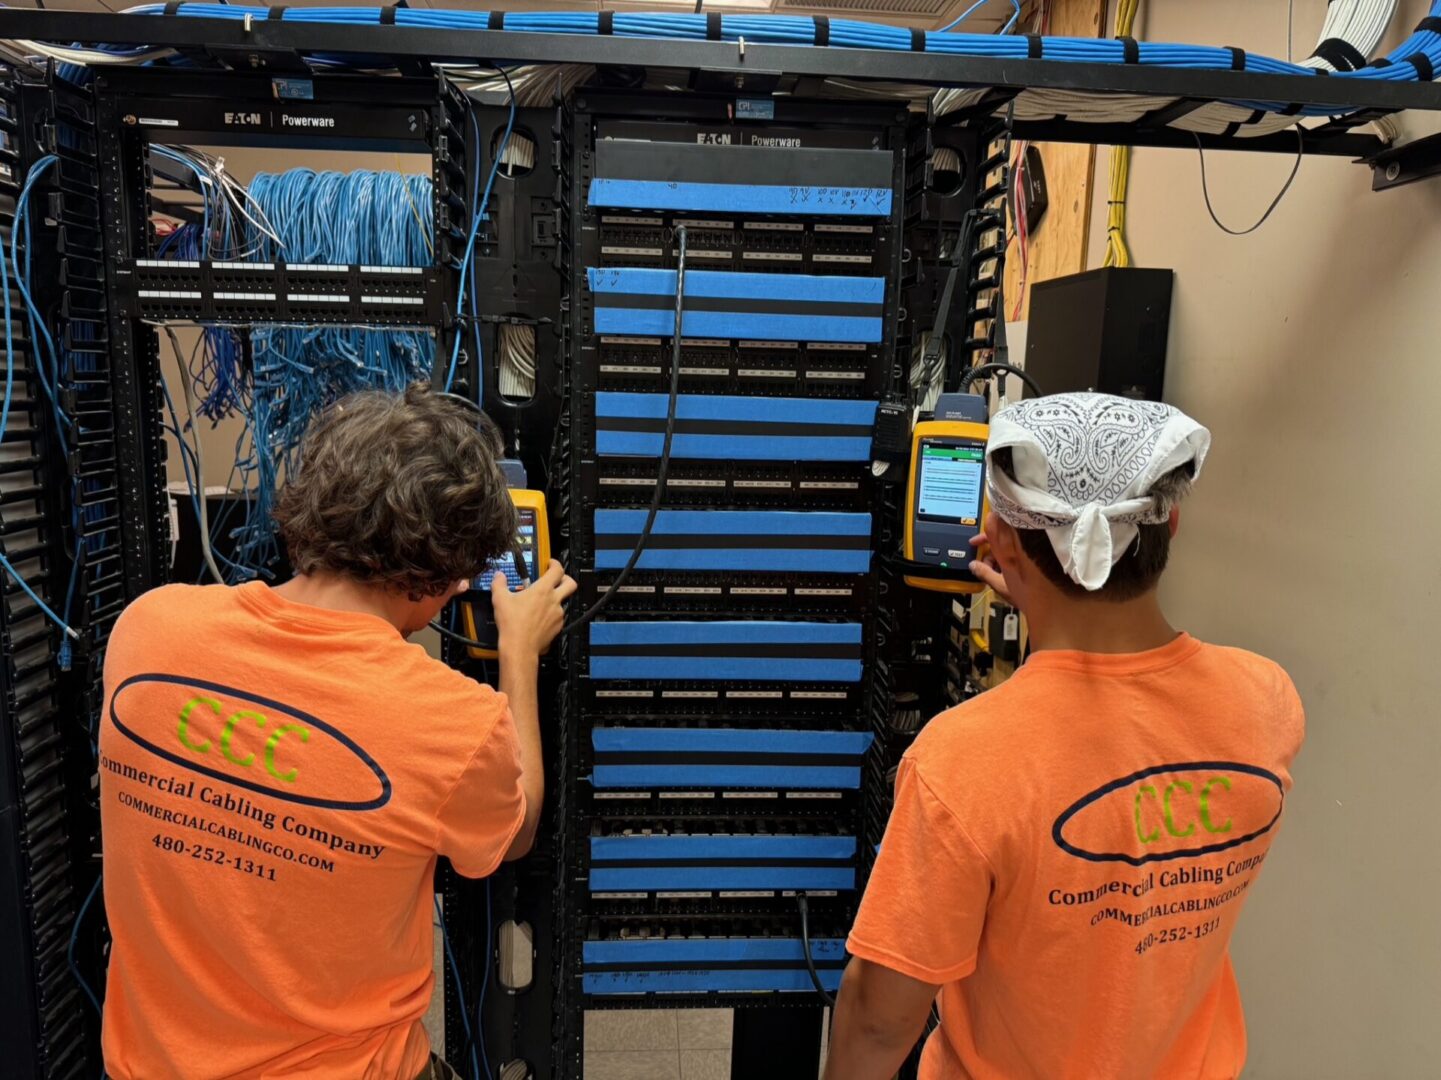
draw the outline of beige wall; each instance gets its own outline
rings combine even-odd
[[[1369,169],[1341,160],[1307,160],[1291,193],[1266,225],[1246,239],[1223,235],[1205,215],[1194,151],[1143,150],[1134,155],[1129,232],[1137,262],[1177,270],[1166,397],[1210,425],[1216,442],[1202,482],[1188,508],[1165,599],[1175,620],[1203,637],[1264,652],[1289,669],[1308,708],[1308,732],[1281,836],[1238,931],[1234,952],[1252,1036],[1249,1077],[1295,1080],[1404,1080],[1441,1075],[1441,848],[1431,832],[1441,751],[1441,655],[1432,610],[1441,598],[1436,536],[1441,532],[1441,484],[1436,483],[1441,367],[1436,363],[1437,284],[1441,277],[1441,179],[1382,194],[1371,194]],[[1144,0],[1142,32],[1147,39],[1230,44],[1285,55],[1285,0]],[[1215,210],[1231,227],[1253,223],[1284,181],[1293,161],[1267,155],[1214,155],[1207,157]],[[1324,0],[1297,0],[1295,55],[1308,55],[1318,31]],[[1403,0],[1398,25],[1415,26],[1426,4]],[[1100,154],[1095,189],[1105,199],[1108,155]],[[1099,265],[1103,236],[1092,236],[1092,265]]]

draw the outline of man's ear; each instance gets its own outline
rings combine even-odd
[[[996,514],[992,512],[986,515],[984,530],[992,553],[1005,571],[1016,565],[1020,550],[1019,539],[1015,530]]]
[[[1167,523],[1170,538],[1174,539],[1177,534],[1179,527],[1179,517],[1180,519],[1179,507],[1175,507],[1170,512]]]

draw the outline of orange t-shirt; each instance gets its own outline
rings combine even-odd
[[[437,853],[449,857],[459,872],[476,878],[494,872],[525,819],[518,744],[505,698],[436,662],[378,617],[319,609],[285,600],[261,582],[235,587],[168,586],[145,594],[123,613],[108,648],[105,671],[106,705],[99,740],[105,902],[113,939],[103,1023],[104,1065],[114,1080],[292,1077],[412,1079],[427,1062],[429,1040],[421,1022],[432,993],[432,879]]]
[[[1274,836],[1305,724],[1299,699],[1285,672],[1265,658],[1180,637],[1160,649],[1128,656],[1039,651],[1005,684],[933,720],[910,748],[897,775],[895,806],[848,945],[852,954],[940,987],[940,1025],[925,1047],[922,1080],[1061,1080],[1098,1077],[1209,1080],[1238,1077],[1245,1059],[1245,1031],[1227,943]]]

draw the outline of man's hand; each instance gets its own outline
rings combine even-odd
[[[982,531],[970,539],[969,544],[977,550],[978,557],[969,563],[969,570],[976,578],[995,592],[999,598],[1009,604],[1013,602],[1008,591],[1006,579],[995,559],[987,552],[981,555],[981,549],[989,544],[988,536]]]
[[[564,601],[578,590],[578,583],[566,574],[558,561],[552,560],[542,576],[519,592],[510,591],[504,574],[497,572],[490,584],[500,653],[505,657],[539,657],[563,628],[565,620]]]
[[[940,988],[855,956],[846,967],[833,1018],[824,1080],[890,1080],[923,1033],[930,1009]]]

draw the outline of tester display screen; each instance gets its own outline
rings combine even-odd
[[[918,477],[916,514],[925,518],[974,528],[978,526],[982,503],[985,448],[978,446],[933,444],[922,442]]]
[[[534,509],[520,508],[518,512],[518,530],[515,545],[522,555],[527,577],[524,581],[518,577],[513,554],[508,551],[492,561],[473,583],[474,588],[483,591],[489,590],[489,584],[496,573],[503,573],[511,590],[518,590],[536,577],[535,562],[536,534],[536,515]]]

